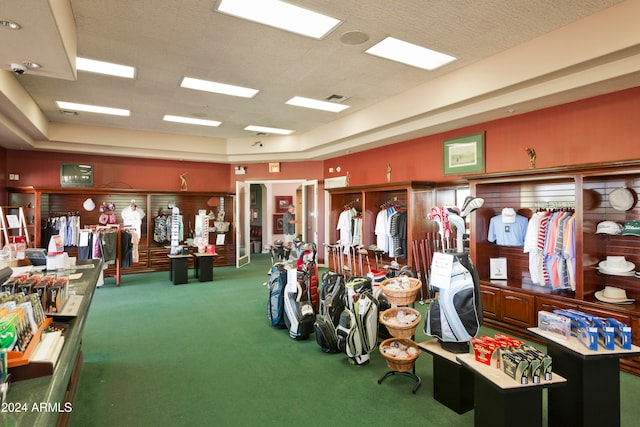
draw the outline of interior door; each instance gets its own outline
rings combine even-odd
[[[250,214],[250,184],[243,181],[236,181],[236,202],[235,211],[236,225],[235,229],[236,233],[236,267],[242,267],[250,262],[250,236],[249,232]]]
[[[308,180],[303,183],[302,188],[302,207],[304,214],[302,218],[302,240],[305,242],[313,242],[319,245],[318,236],[319,238],[318,229],[318,180]]]

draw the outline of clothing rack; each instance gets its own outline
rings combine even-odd
[[[344,209],[346,210],[351,208],[354,207],[355,204],[360,202],[360,200],[361,199],[357,198],[344,204]]]
[[[121,265],[122,247],[121,249],[122,241],[122,232],[126,226],[121,224],[108,224],[104,225],[98,224],[100,225],[85,225],[84,228],[86,230],[90,230],[96,232],[104,231],[115,232],[117,233],[116,244],[115,271],[114,276],[106,276],[109,277],[114,277],[116,281],[116,285],[119,286],[121,282]]]

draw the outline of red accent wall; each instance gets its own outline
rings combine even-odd
[[[6,167],[7,167],[7,163],[6,159],[7,155],[7,149],[0,147],[0,186],[4,189],[8,184],[8,176],[9,172]],[[0,203],[3,205],[7,205],[7,197],[6,192],[2,191],[0,199]]]
[[[189,191],[229,191],[231,187],[229,176],[230,165],[225,164],[146,159],[124,157],[55,153],[34,151],[8,150],[6,164],[10,173],[20,173],[20,180],[7,183],[8,185],[31,186],[42,188],[60,188],[60,163],[88,163],[94,165],[94,188],[102,187],[123,189],[160,190],[172,191],[181,189],[180,175],[185,173]]]
[[[536,150],[536,168],[542,168],[640,159],[640,87],[626,90],[476,125],[430,136],[415,139],[363,152],[338,157],[325,161],[325,178],[350,174],[350,185],[378,184],[386,182],[386,170],[389,163],[392,168],[391,181],[420,180],[440,182],[453,180],[460,177],[443,177],[443,141],[485,131],[485,172],[490,173],[525,170],[529,168],[529,158],[525,150],[528,146]],[[328,168],[341,167],[341,172],[328,173]]]
[[[301,162],[280,162],[280,173],[270,173],[268,163],[233,164],[230,168],[230,181],[234,184],[236,180],[241,181],[261,181],[284,180],[299,180],[306,179],[311,180],[318,179],[322,179],[323,173],[323,161],[305,161]],[[235,166],[244,166],[246,170],[246,174],[242,175],[235,175]]]

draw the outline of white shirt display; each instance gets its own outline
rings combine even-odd
[[[139,208],[133,203],[123,209],[121,213],[122,220],[124,225],[134,228],[138,235],[141,236],[141,229],[142,219],[144,218],[145,214],[143,210]]]

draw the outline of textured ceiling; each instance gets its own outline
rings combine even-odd
[[[256,134],[242,130],[248,124],[294,129],[296,139],[286,140],[272,152],[300,150],[299,158],[309,157],[309,148],[300,148],[309,136],[357,117],[356,113],[369,111],[388,100],[411,93],[412,89],[469,67],[622,2],[614,0],[409,0],[395,1],[361,0],[345,1],[299,0],[290,2],[337,18],[343,22],[321,41],[308,38],[215,12],[216,0],[70,0],[70,9],[77,33],[77,56],[136,66],[137,74],[134,80],[74,71],[75,48],[64,45],[65,35],[59,24],[65,17],[54,5],[69,0],[14,0],[3,2],[0,17],[18,20],[24,28],[18,32],[1,31],[0,63],[5,65],[26,60],[42,63],[43,68],[17,77],[19,83],[33,99],[49,124],[37,126],[9,91],[1,86],[0,144],[10,147],[43,149],[43,141],[55,140],[57,150],[92,152],[91,144],[62,135],[54,137],[49,132],[58,124],[144,131],[178,141],[180,136],[204,137],[209,147],[195,150],[219,155],[218,159],[231,161],[229,141],[255,140]],[[455,56],[457,60],[433,72],[422,70],[365,54],[365,50],[389,35]],[[260,89],[260,93],[251,99],[204,93],[178,87],[183,75]],[[339,114],[310,110],[284,105],[294,95],[323,99],[335,94],[347,97],[343,103],[352,107]],[[130,118],[81,113],[72,116],[61,114],[55,104],[56,100],[102,105],[133,110]],[[224,122],[218,129],[162,122],[163,114],[183,115]],[[347,136],[321,137],[321,143],[336,146],[310,156],[323,157],[339,154],[350,144]],[[357,30],[368,34],[369,40],[359,45],[344,44],[340,39],[345,32]],[[104,150],[107,143],[93,143]],[[363,125],[375,129],[377,122]],[[163,138],[157,138],[160,151]],[[149,145],[149,157],[155,157]],[[288,148],[287,140],[296,142]]]

